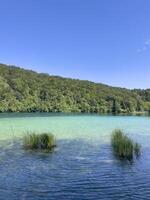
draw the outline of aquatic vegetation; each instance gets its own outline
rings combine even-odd
[[[24,136],[23,141],[23,147],[26,149],[31,149],[35,150],[33,149],[49,150],[53,149],[56,145],[55,139],[53,135],[50,133],[44,133],[40,134],[32,133],[28,133]]]
[[[138,143],[134,143],[134,141],[130,138],[122,131],[118,129],[114,131],[113,132],[111,139],[111,142],[114,154],[119,158],[121,159],[125,159],[129,160],[133,159],[134,155],[136,156],[140,155],[140,151],[141,147]]]
[[[140,154],[141,152],[141,146],[137,143],[135,143],[134,148],[134,152],[137,158]]]

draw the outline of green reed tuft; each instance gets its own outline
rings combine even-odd
[[[53,149],[56,145],[54,136],[50,133],[44,133],[40,134],[32,133],[28,133],[24,136],[23,141],[23,147],[26,149],[39,150],[37,149],[45,150],[49,150]]]
[[[141,151],[141,146],[137,143],[135,143],[134,148],[134,152],[137,158],[138,156],[139,158]]]
[[[137,156],[140,154],[140,150],[141,148],[139,144],[138,143],[134,143],[134,141],[127,136],[124,132],[118,129],[117,129],[113,131],[111,139],[111,142],[114,154],[119,158],[121,159],[125,159],[129,160],[133,159],[134,155]]]

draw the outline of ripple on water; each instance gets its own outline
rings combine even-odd
[[[134,199],[150,199],[150,152],[149,144],[150,138],[149,131],[150,133],[150,126],[149,119],[142,118],[122,117],[101,117],[97,116],[84,118],[80,117],[63,118],[57,117],[46,117],[44,118],[37,117],[32,120],[27,117],[18,119],[1,119],[6,126],[9,120],[10,120],[15,130],[19,131],[25,129],[33,129],[43,130],[45,126],[49,131],[53,130],[57,137],[58,135],[57,147],[53,153],[47,154],[38,152],[24,151],[20,144],[21,141],[12,140],[12,138],[6,140],[0,143],[0,199],[15,200],[19,199],[38,200],[75,200],[90,200],[109,199],[114,200],[119,199],[123,200]],[[132,163],[128,162],[123,163],[115,159],[112,154],[109,142],[110,142],[110,132],[117,127],[122,127],[128,130],[129,134],[142,143],[142,156],[137,160]],[[2,124],[0,121],[0,128],[2,128]],[[61,132],[65,132],[61,136]]]

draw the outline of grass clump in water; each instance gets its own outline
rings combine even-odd
[[[141,151],[141,146],[137,143],[135,143],[134,146],[134,152],[137,158],[138,156],[139,158]]]
[[[140,151],[141,147],[138,143],[134,143],[134,141],[127,136],[124,132],[118,129],[114,131],[111,138],[111,142],[114,154],[119,158],[121,159],[132,160],[135,154],[136,157],[140,155]]]
[[[41,150],[52,150],[56,145],[54,136],[50,133],[45,133],[39,134],[33,133],[29,133],[25,135],[23,139],[23,145],[25,149],[38,150],[38,149]]]

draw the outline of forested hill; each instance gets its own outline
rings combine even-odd
[[[131,90],[120,88],[112,87],[102,84],[98,84],[88,81],[84,81],[65,78],[54,76],[50,76],[47,74],[40,74],[29,70],[25,70],[17,67],[0,64],[0,112],[34,112],[38,111],[43,112],[80,112],[111,113],[143,111],[149,111],[150,105],[150,90]]]

